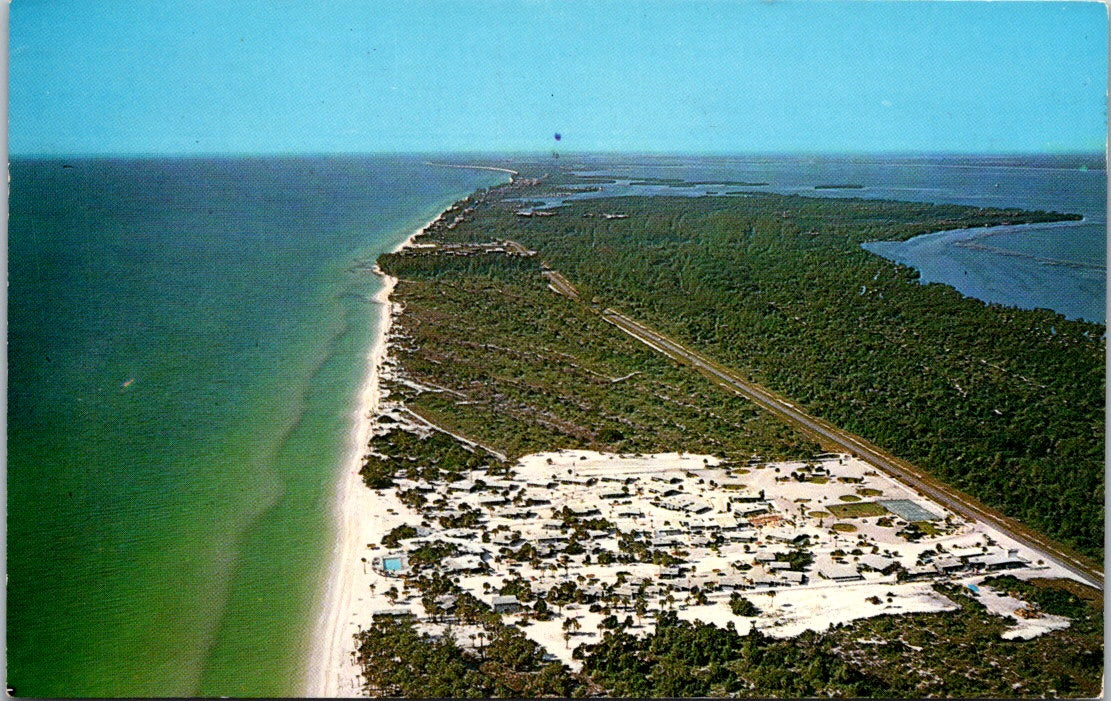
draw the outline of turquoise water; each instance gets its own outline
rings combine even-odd
[[[419,158],[314,158],[14,161],[9,235],[8,584],[8,684],[23,696],[289,695],[300,690],[312,612],[323,576],[331,521],[331,502],[376,314],[371,298],[380,285],[364,266],[466,192],[503,180],[501,173],[428,167]]]
[[[397,558],[387,558],[383,560],[383,566],[385,570],[390,571],[401,571],[401,560]]]

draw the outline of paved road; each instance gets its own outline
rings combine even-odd
[[[750,382],[708,358],[683,346],[651,328],[613,309],[606,309],[601,314],[605,320],[654,349],[679,361],[691,365],[721,384],[765,408],[827,444],[833,444],[891,475],[911,488],[969,519],[986,521],[1014,540],[1036,550],[1093,586],[1103,588],[1103,572],[1092,565],[1064,551],[1055,542],[923,473],[904,461],[894,457],[860,437],[842,430],[804,412],[787,400],[756,384]],[[549,274],[549,279],[558,293],[568,294],[560,290]],[[560,275],[560,285],[571,285]]]
[[[611,308],[601,311],[602,318],[648,346],[678,361],[692,366],[719,384],[745,397],[826,444],[835,446],[862,459],[920,493],[966,518],[988,522],[1010,538],[1039,552],[1052,561],[1098,589],[1103,587],[1103,571],[1094,563],[1066,551],[1056,542],[919,470],[909,463],[890,454],[862,438],[806,413],[784,398],[742,377],[731,370],[684,346],[651,328]],[[579,301],[578,289],[560,273],[545,266],[542,273],[553,291],[573,300]]]
[[[549,282],[549,286],[557,293],[567,297],[573,300],[579,300],[579,294],[577,290],[562,274],[557,271],[551,270],[546,270],[541,273]]]

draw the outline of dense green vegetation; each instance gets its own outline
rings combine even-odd
[[[381,257],[380,266],[400,279],[392,297],[405,307],[394,328],[402,340],[391,351],[408,378],[441,391],[420,392],[399,383],[387,383],[393,398],[403,399],[407,407],[429,420],[513,457],[542,450],[588,448],[628,453],[682,451],[727,455],[745,459],[757,454],[768,458],[809,457],[818,447],[744,399],[724,393],[706,379],[675,366],[606,323],[595,314],[548,291],[536,260],[489,254],[464,257],[408,252]],[[405,448],[383,468],[389,475],[407,453]],[[372,460],[373,476],[382,472]]]
[[[357,659],[363,670],[364,690],[370,695],[428,698],[461,697],[506,697],[571,696],[574,691],[583,696],[582,689],[559,662],[545,662],[542,649],[515,628],[489,621],[480,652],[461,648],[451,636],[437,638],[416,632],[410,621],[379,617],[370,629],[358,633]]]
[[[751,617],[760,615],[761,611],[748,599],[736,592],[731,595],[729,603],[731,611],[736,615],[741,616],[747,616]]]
[[[394,528],[382,538],[381,542],[384,547],[391,548],[397,548],[403,540],[415,538],[418,534],[417,530],[413,527],[406,524],[403,524]]]
[[[373,437],[369,444],[370,451],[364,460],[360,473],[369,488],[382,489],[392,486],[394,478],[399,476],[414,479],[448,480],[453,481],[460,479],[467,471],[487,467],[495,463],[494,457],[479,449],[465,446],[454,439],[439,432],[433,432],[423,437],[411,431],[394,428],[387,432]]]
[[[1078,585],[1070,586],[1063,583],[1043,580],[1024,581],[1010,575],[1005,575],[984,580],[983,584],[1029,602],[1039,611],[1052,615],[1064,616],[1073,619],[1081,618],[1086,614],[1089,607],[1093,607],[1097,610],[1102,607],[1102,597],[1084,599],[1082,595],[1095,591]]]
[[[961,607],[955,612],[878,617],[835,628],[825,635],[847,656],[896,696],[912,697],[938,695],[962,697],[981,696],[1098,696],[1103,672],[1103,634],[1102,607],[1088,604],[1074,611],[1069,629],[1047,633],[1030,640],[1003,640],[999,637],[1014,621],[991,614],[963,587],[938,585],[939,590]],[[1065,592],[1055,583],[1045,583],[1048,591]],[[1075,583],[1065,582],[1061,585],[1071,588]]]
[[[944,593],[959,604],[961,610],[952,613],[882,616],[836,627],[825,633],[809,633],[787,640],[775,640],[754,632],[742,636],[732,630],[675,620],[673,613],[662,616],[654,634],[642,639],[620,634],[609,636],[585,656],[585,669],[596,683],[618,695],[645,696],[759,695],[764,696],[969,696],[1092,695],[1099,692],[1102,669],[1102,630],[1099,610],[1089,606],[1078,612],[1071,628],[1028,641],[1004,641],[998,635],[1008,627],[1005,619],[989,614],[960,588],[946,588]]]
[[[383,618],[359,635],[358,658],[365,671],[368,692],[404,696],[564,696],[601,695],[636,697],[749,696],[766,697],[966,697],[1095,696],[1100,692],[1102,671],[1102,610],[1047,582],[1036,596],[1070,600],[1071,628],[1046,634],[1032,640],[1003,640],[998,636],[1010,626],[1007,619],[991,614],[961,587],[941,587],[941,591],[960,606],[956,612],[880,616],[788,639],[773,639],[755,630],[741,636],[731,624],[725,628],[679,620],[674,612],[662,612],[653,632],[639,637],[621,629],[606,633],[599,643],[579,648],[574,655],[583,660],[582,672],[575,674],[557,662],[545,662],[542,650],[516,629],[479,610],[466,618],[482,626],[483,635],[475,649],[463,648],[450,636],[435,638],[417,633],[410,622]]]
[[[601,199],[569,203],[554,217],[523,219],[506,206],[481,206],[466,223],[436,235],[458,241],[510,238],[539,251],[541,259],[576,283],[586,301],[623,310],[802,404],[807,410],[853,432],[922,467],[955,486],[1102,561],[1103,538],[1104,326],[1062,318],[1046,310],[1016,310],[982,303],[941,285],[919,285],[916,273],[860,249],[861,241],[904,238],[943,229],[1067,218],[1059,214],[894,202],[752,194],[732,197]],[[481,293],[492,303],[480,313],[484,322],[496,320],[503,347],[514,349],[492,359],[496,363],[513,363],[510,355],[528,352],[512,339],[530,338],[550,320],[566,326],[573,350],[577,333],[600,345],[609,345],[602,326],[577,310],[538,298],[539,286],[521,277],[501,289],[492,277],[484,290],[473,278],[456,279],[441,267],[442,279],[463,302]],[[586,442],[595,437],[584,417],[560,428]],[[403,276],[416,275],[415,264],[399,265],[389,262]],[[705,436],[719,435],[720,424],[699,426]],[[444,333],[459,331],[456,318],[447,318]],[[518,317],[517,299],[528,305],[532,313]],[[463,311],[445,301],[436,304],[447,313]],[[530,263],[522,260],[512,273],[524,276]],[[627,219],[603,219],[608,211],[629,214]],[[522,391],[547,391],[527,381]],[[639,370],[647,358],[623,367]],[[445,290],[422,291],[422,300]],[[611,424],[627,436],[640,435]]]

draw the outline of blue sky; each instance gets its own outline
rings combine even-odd
[[[645,152],[1044,152],[1103,150],[1106,136],[1107,10],[1098,2],[899,2],[559,0],[407,2],[190,0],[170,2],[14,0],[10,17],[10,149],[15,154],[291,153],[410,151],[618,151]]]

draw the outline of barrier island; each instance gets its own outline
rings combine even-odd
[[[408,246],[378,259],[382,272],[396,279],[387,352],[381,368],[379,412],[361,473],[382,514],[362,562],[369,592],[355,643],[363,693],[408,696],[706,696],[973,696],[1095,695],[1102,684],[1102,604],[1104,327],[1041,310],[1025,311],[984,304],[941,285],[920,285],[913,271],[868,253],[859,244],[945,230],[1076,218],[1066,213],[751,193],[727,196],[590,198],[538,205],[576,181],[572,174],[520,167],[512,181],[457,202]],[[842,450],[778,405],[891,455],[947,489],[938,499],[864,453]]]

